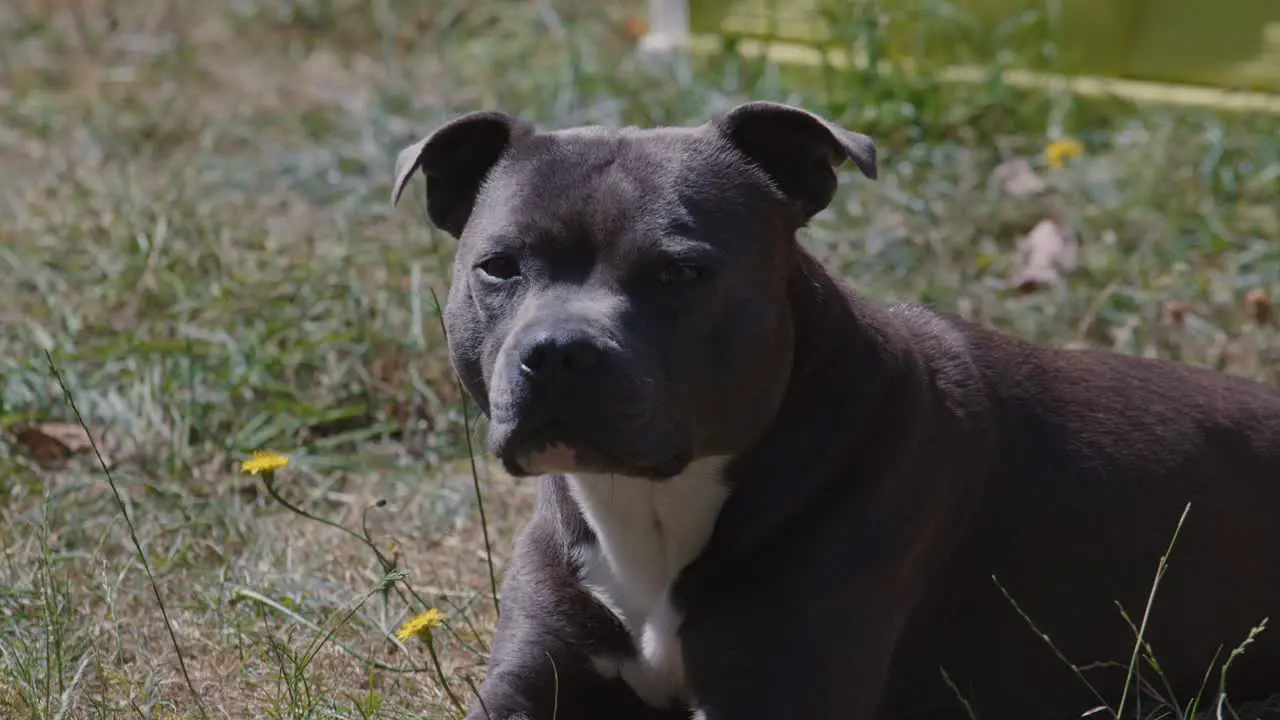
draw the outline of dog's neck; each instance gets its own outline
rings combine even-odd
[[[661,481],[611,475],[584,474],[567,476],[570,491],[597,538],[598,548],[627,594],[643,604],[654,604],[678,574],[697,554],[706,543],[727,492],[721,476],[728,457],[710,457],[694,461],[680,475]],[[625,620],[634,608],[621,607],[619,615]]]
[[[887,329],[897,323],[885,307],[860,296],[832,274],[808,251],[798,247],[798,256],[788,284],[788,298],[795,330],[793,367],[787,393],[788,399],[805,395],[813,385],[829,385],[828,390],[842,395],[867,397],[883,377],[889,375],[908,350],[897,334]],[[858,366],[863,375],[859,376],[855,388],[848,377],[840,377],[850,364]],[[784,406],[778,415],[784,416],[788,408]],[[832,328],[840,328],[843,332],[832,332]]]
[[[724,455],[697,460],[678,476],[659,482],[641,478],[594,474],[568,475],[567,482],[579,509],[596,536],[601,556],[629,594],[655,599],[698,554],[706,544],[730,490],[725,477],[732,467],[757,463],[763,458],[796,457],[799,447],[779,448],[788,442],[814,445],[807,454],[820,462],[841,444],[825,442],[826,432],[802,421],[804,415],[827,407],[840,414],[833,432],[841,432],[873,415],[896,366],[902,365],[906,350],[896,347],[884,326],[895,321],[882,306],[862,300],[846,289],[806,251],[800,248],[788,289],[795,331],[792,373],[784,402],[775,421],[765,435],[736,459]],[[854,333],[832,334],[830,328],[858,328]]]
[[[919,359],[906,343],[901,319],[883,305],[859,296],[826,270],[817,259],[800,247],[788,288],[795,335],[792,372],[784,400],[771,425],[756,442],[736,455],[725,471],[732,493],[718,522],[716,551],[748,555],[759,548],[776,526],[798,516],[803,508],[818,501],[819,481],[839,473],[837,467],[857,465],[881,452],[880,440],[894,432],[905,410],[918,394]]]

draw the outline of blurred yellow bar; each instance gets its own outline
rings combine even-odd
[[[963,37],[985,36],[995,45],[1020,57],[1045,43],[1045,27],[1050,28],[1060,50],[1059,73],[1008,70],[1002,73],[1004,81],[1014,87],[1058,89],[1092,97],[1113,96],[1133,101],[1280,114],[1280,0],[1219,0],[1210,11],[1208,0],[952,0],[951,4],[964,14],[963,24],[937,11],[938,0],[839,0],[737,0],[687,0],[689,42],[698,52],[718,52],[725,38],[734,38],[739,52],[787,65],[866,64],[866,56],[851,57],[839,47],[855,45],[836,33],[836,24],[874,21],[878,15],[913,19],[877,25],[879,51],[892,62],[958,82],[989,80],[991,70],[956,57]],[[1010,29],[1014,17],[1022,11],[1042,11],[1058,2],[1054,22],[1031,29]]]
[[[1001,73],[1003,82],[1012,87],[1050,91],[1065,91],[1085,97],[1115,97],[1134,102],[1200,107],[1239,112],[1259,112],[1280,114],[1280,94],[1234,90],[1225,88],[1080,75],[1070,76],[1021,70],[1008,70]],[[743,39],[736,46],[738,52],[747,57],[761,57],[782,65],[817,66],[825,63],[835,68],[866,65],[865,56],[850,62],[848,54],[834,50],[823,51],[811,46],[780,41],[759,41]],[[990,71],[980,66],[946,66],[937,70],[939,79],[955,82],[986,82],[990,77]],[[720,38],[694,34],[690,39],[691,49],[702,54],[711,54],[721,51]]]

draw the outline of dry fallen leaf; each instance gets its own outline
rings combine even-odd
[[[1019,246],[1019,269],[1012,278],[1012,286],[1022,292],[1029,292],[1059,284],[1063,275],[1075,269],[1076,261],[1077,243],[1073,232],[1060,221],[1047,218],[1039,222],[1022,241]]]
[[[1189,302],[1181,300],[1171,300],[1165,302],[1162,306],[1162,322],[1167,325],[1182,325],[1192,308]]]
[[[635,16],[626,19],[624,23],[624,31],[626,36],[634,40],[642,37],[648,32],[648,23],[647,18]]]
[[[62,463],[75,454],[92,449],[87,435],[80,426],[63,423],[47,423],[38,425],[20,425],[11,430],[20,447],[26,454],[43,466],[57,465]]]
[[[1045,192],[1048,188],[1048,183],[1036,173],[1027,159],[1019,157],[1000,163],[992,172],[992,177],[997,183],[1003,192],[1014,197],[1029,197]]]
[[[74,455],[93,453],[93,443],[85,429],[78,424],[52,422],[37,424],[25,424],[17,426],[11,431],[20,448],[30,457],[43,467],[50,468],[61,466]]]
[[[1261,324],[1266,324],[1271,321],[1273,314],[1272,304],[1266,291],[1261,288],[1255,288],[1248,291],[1244,297],[1244,304],[1247,315],[1255,322]]]

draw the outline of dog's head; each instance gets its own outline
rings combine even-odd
[[[873,141],[796,107],[752,101],[696,127],[616,130],[591,126],[546,132],[500,112],[475,112],[457,118],[399,153],[392,202],[417,169],[425,174],[428,219],[459,240],[445,316],[451,359],[467,390],[490,419],[489,446],[513,475],[601,471],[663,480],[680,472],[694,458],[737,452],[766,430],[783,399],[791,369],[794,327],[786,288],[796,260],[795,231],[831,202],[837,183],[834,168],[851,159],[866,177],[877,176]]]

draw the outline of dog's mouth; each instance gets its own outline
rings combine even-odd
[[[552,473],[571,473],[580,471],[590,458],[602,455],[602,451],[594,443],[576,435],[560,420],[551,420],[521,437],[513,438],[509,451],[504,454],[503,460],[512,474],[527,475],[536,475]]]
[[[516,433],[496,449],[505,468],[512,476],[523,477],[550,474],[619,474],[656,479],[664,479],[677,475],[692,460],[683,454],[676,454],[656,462],[633,460],[576,431],[560,420],[551,420],[529,431]]]

